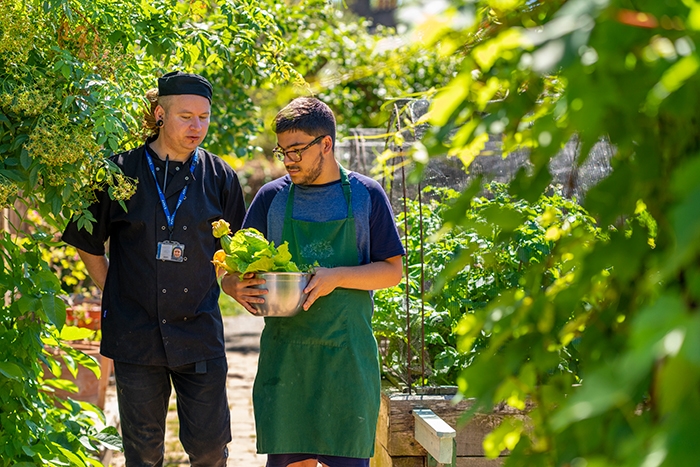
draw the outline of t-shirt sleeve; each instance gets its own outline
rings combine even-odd
[[[249,207],[243,224],[243,228],[254,228],[261,232],[265,238],[269,240],[268,233],[268,214],[273,201],[279,192],[286,187],[287,183],[284,177],[266,184],[258,191]]]
[[[405,255],[405,250],[402,244],[395,221],[394,214],[389,199],[379,183],[373,182],[366,185],[370,195],[371,203],[370,228],[370,262],[382,261],[396,256]]]
[[[92,223],[92,228],[91,232],[85,227],[79,228],[75,216],[70,220],[62,235],[62,240],[68,244],[93,255],[100,256],[105,255],[105,243],[109,236],[109,218],[111,206],[111,201],[106,191],[96,191],[97,201],[91,205],[88,210],[97,221]]]

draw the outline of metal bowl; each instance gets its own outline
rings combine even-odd
[[[262,296],[266,302],[251,304],[257,311],[257,316],[274,317],[290,317],[296,315],[302,310],[302,306],[308,295],[303,291],[311,278],[312,274],[308,273],[286,272],[267,272],[263,273],[256,273],[254,277],[265,279],[266,283],[261,285],[253,286],[256,288],[267,289],[268,293]]]

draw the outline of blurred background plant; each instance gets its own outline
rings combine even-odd
[[[461,194],[450,188],[425,187],[420,202],[415,199],[408,202],[406,213],[398,213],[396,222],[401,230],[409,229],[406,235],[408,279],[398,286],[377,291],[375,295],[376,311],[373,318],[373,326],[380,342],[384,376],[401,390],[408,385],[408,343],[406,315],[406,287],[408,283],[411,332],[411,355],[410,376],[412,384],[418,386],[455,386],[459,376],[487,346],[493,330],[485,329],[468,340],[461,338],[465,323],[475,319],[475,313],[500,297],[503,292],[524,285],[526,271],[536,269],[542,271],[544,282],[538,286],[546,288],[566,275],[571,266],[566,258],[555,258],[553,251],[561,234],[576,230],[587,238],[601,238],[601,233],[594,220],[575,200],[564,198],[559,188],[553,187],[532,204],[509,195],[505,184],[491,183],[484,187],[484,193],[471,199],[457,228],[443,229],[444,222],[462,211],[457,203]],[[578,358],[575,346],[562,346],[550,371],[571,373],[577,379]]]
[[[486,455],[492,458],[509,449],[503,465],[674,466],[696,463],[695,421],[700,413],[700,218],[697,211],[700,204],[700,140],[696,123],[700,118],[700,58],[698,54],[700,6],[694,2],[659,1],[591,0],[461,0],[450,2],[417,2],[406,15],[415,19],[416,38],[452,54],[463,50],[458,75],[434,97],[424,124],[430,127],[413,153],[416,166],[443,154],[459,158],[468,168],[492,138],[498,138],[503,155],[528,148],[528,162],[509,184],[508,193],[516,199],[536,203],[551,182],[550,161],[573,136],[579,138],[580,165],[599,141],[606,139],[615,148],[610,175],[587,192],[582,205],[605,235],[592,236],[585,226],[548,232],[555,243],[545,264],[563,264],[561,274],[552,280],[551,271],[536,264],[526,270],[518,284],[502,290],[495,299],[462,318],[456,328],[459,346],[466,350],[486,332],[489,341],[457,378],[460,394],[475,400],[474,410],[487,410],[503,401],[519,409],[533,401],[528,426],[514,418],[493,431],[484,443]],[[479,191],[475,186],[465,188],[442,225],[447,230],[470,228],[469,207]],[[565,372],[555,372],[563,350],[576,341],[577,379]],[[491,220],[501,228],[501,240],[518,239],[520,229],[508,227],[509,217]]]

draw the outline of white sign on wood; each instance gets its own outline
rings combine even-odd
[[[429,409],[413,409],[413,413],[415,421],[415,438],[431,456],[441,464],[451,464],[453,459],[454,439],[456,435],[456,431],[442,419]]]

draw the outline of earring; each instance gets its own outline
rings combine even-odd
[[[164,123],[162,119],[161,121],[160,119],[156,121],[156,126],[158,127],[162,127]]]

